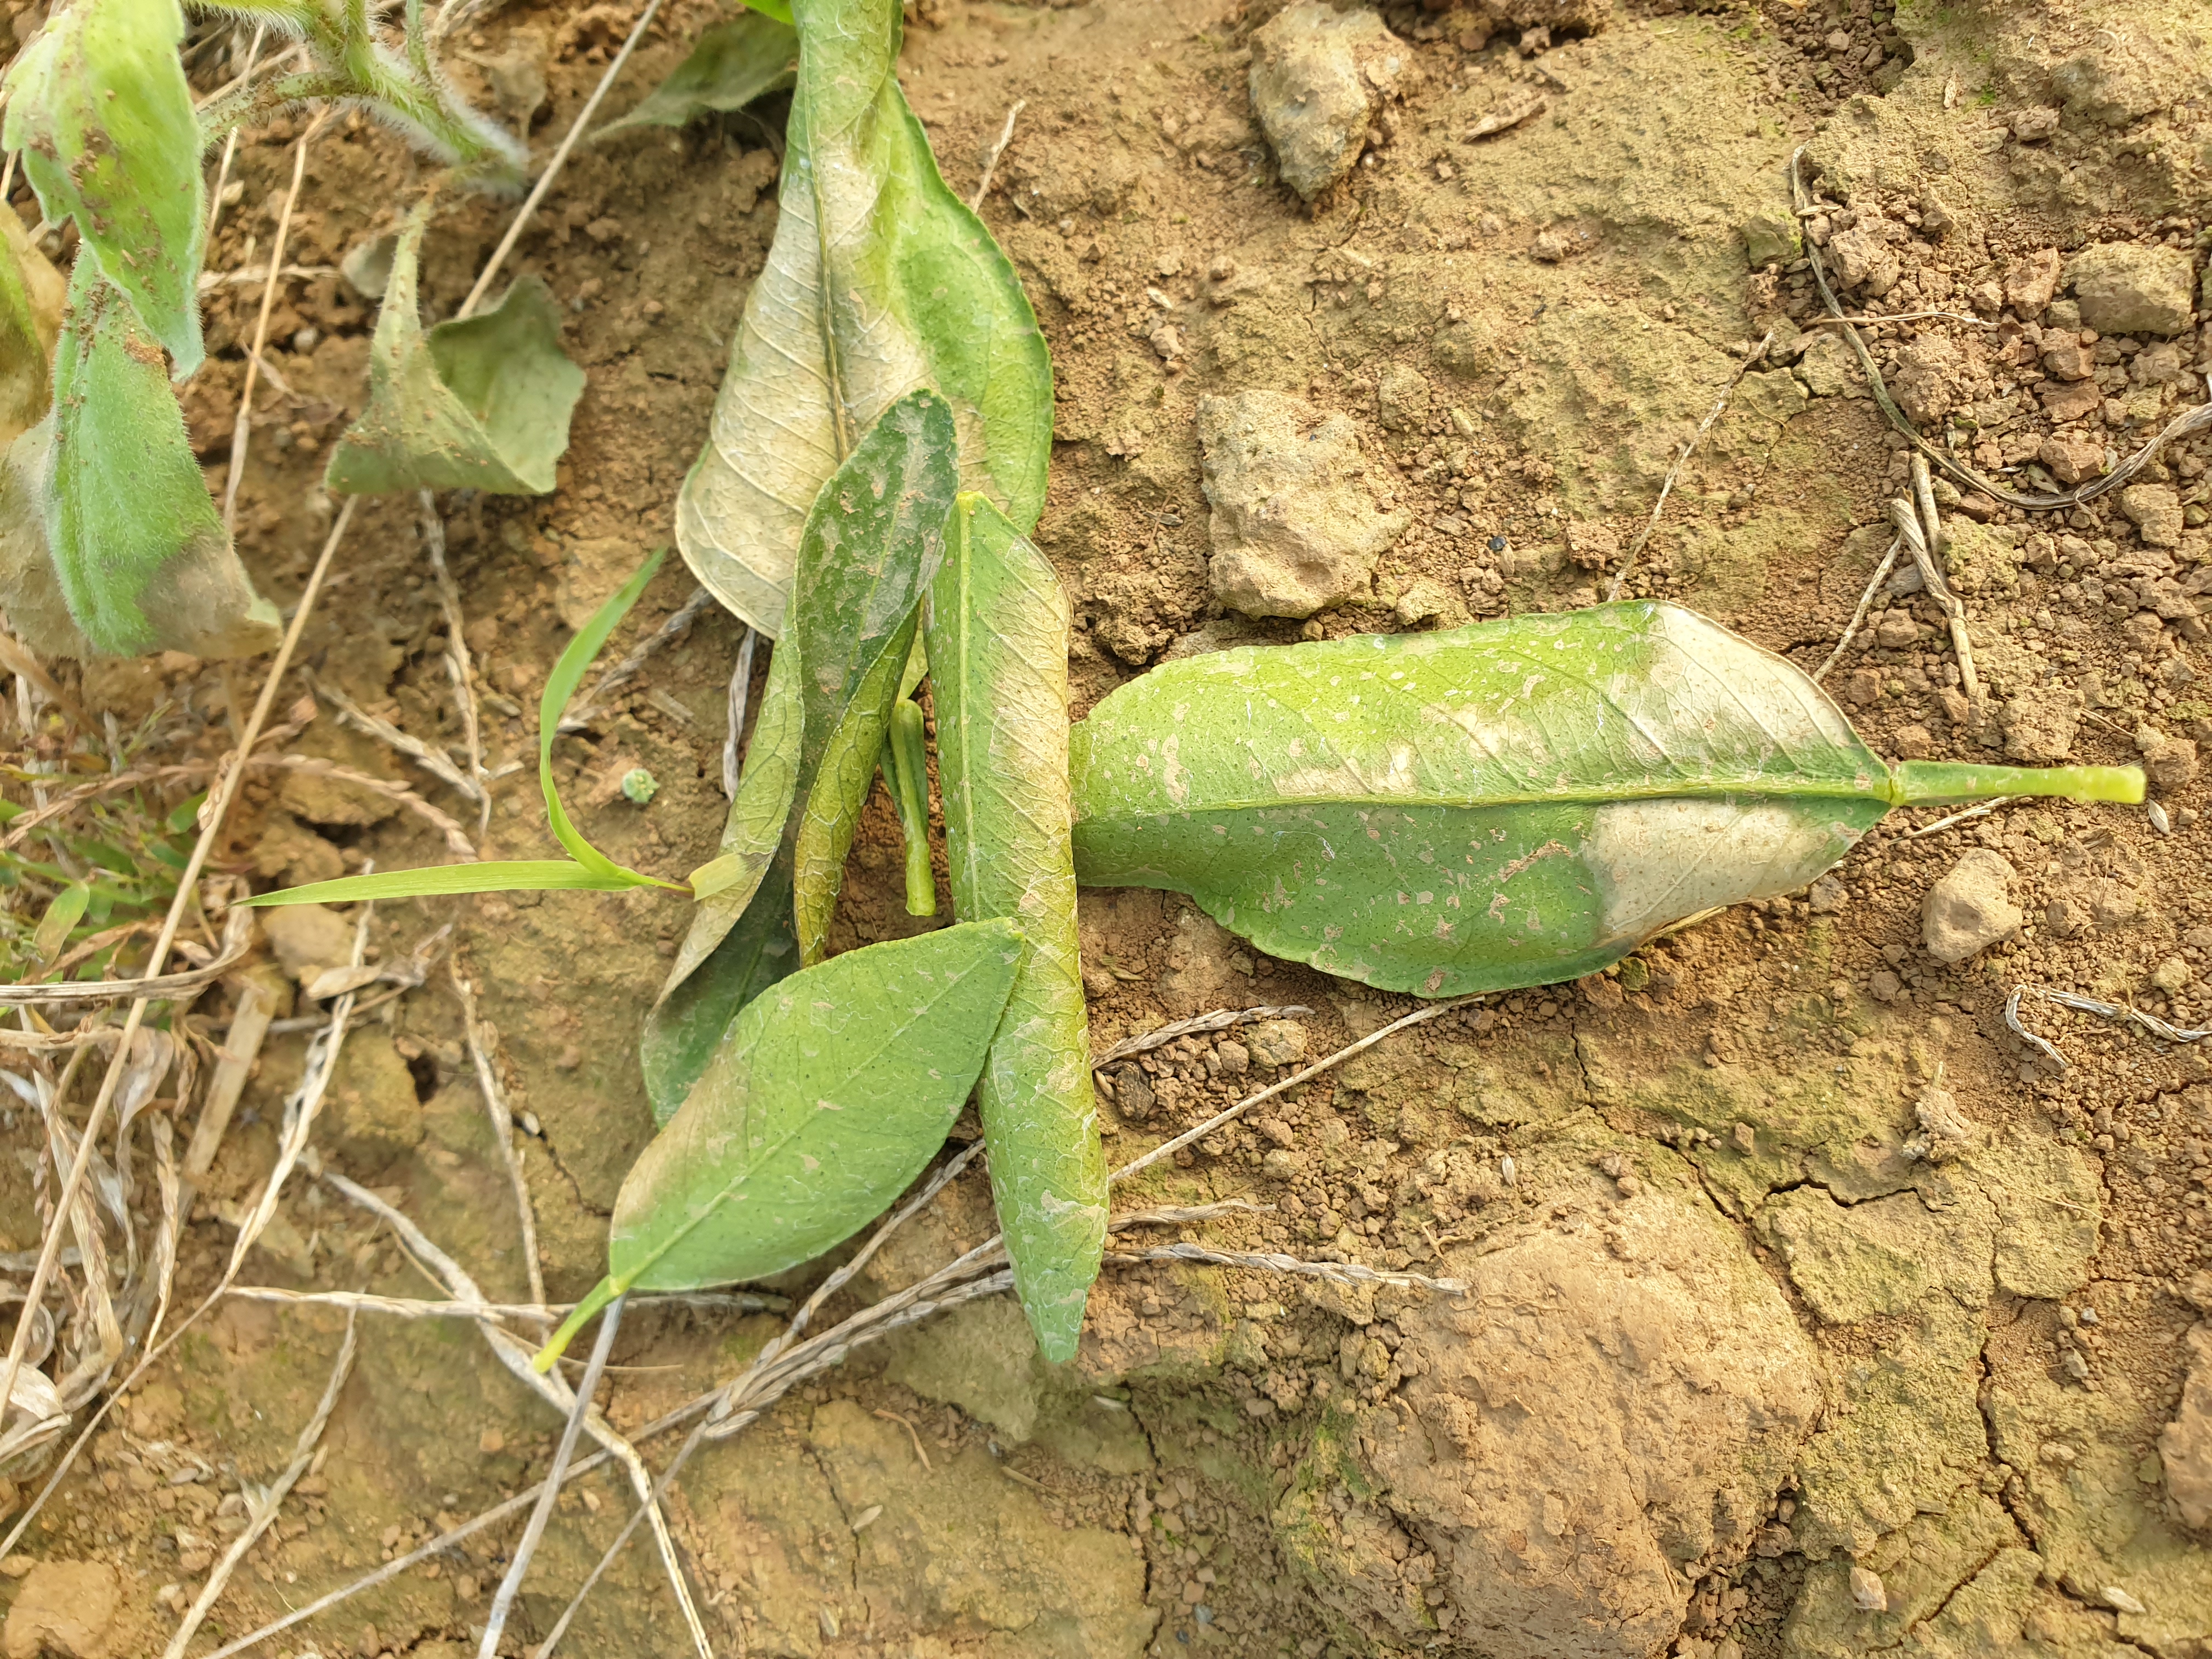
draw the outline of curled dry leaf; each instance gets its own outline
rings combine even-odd
[[[788,122],[777,229],[766,266],[749,293],[706,445],[678,502],[678,543],[697,578],[728,608],[772,637],[781,637],[803,528],[819,490],[886,407],[918,387],[932,386],[951,402],[959,432],[962,484],[998,500],[1020,530],[1033,526],[1043,502],[1053,411],[1048,354],[1014,270],[979,218],[946,187],[896,79],[902,20],[898,0],[819,0],[799,18],[799,67]]]
[[[1076,921],[1076,885],[1069,831],[1068,601],[1050,565],[986,499],[967,494],[953,515],[948,554],[932,588],[928,641],[951,887],[956,914],[964,920],[1001,915],[1018,919],[1030,944],[986,1066],[978,1096],[994,1198],[1021,1299],[1042,1352],[1054,1364],[1073,1358],[1090,1287],[1099,1269],[1107,1214],[1107,1181],[1096,1115]]]
[[[975,1083],[1022,958],[1022,932],[1012,921],[990,920],[855,950],[787,977],[749,1004],[731,1024],[680,1109],[628,1173],[617,1201],[609,1240],[610,1269],[538,1359],[543,1370],[577,1328],[614,1297],[631,1290],[686,1290],[761,1279],[817,1256],[875,1218],[916,1176],[939,1146]]]
[[[890,405],[819,495],[805,527],[798,564],[799,602],[773,658],[759,726],[718,858],[702,869],[714,893],[702,904],[641,1039],[641,1054],[655,1115],[665,1121],[684,1097],[732,1016],[769,983],[821,956],[843,865],[913,643],[920,600],[943,556],[945,525],[957,489],[953,410],[944,398],[920,390]]]
[[[632,111],[598,130],[593,142],[642,127],[682,127],[704,113],[735,112],[770,93],[789,88],[794,82],[799,38],[789,23],[750,9],[733,20],[708,27],[683,63]]]
[[[432,204],[428,200],[411,212],[398,238],[371,351],[368,404],[334,449],[325,481],[332,491],[364,494],[417,489],[475,489],[498,495],[543,495],[556,488],[556,464],[568,447],[570,417],[586,377],[561,350],[558,309],[542,280],[532,275],[518,280],[494,307],[422,331],[417,312],[418,258]]]
[[[68,307],[55,362],[53,404],[45,420],[11,447],[8,497],[26,490],[38,504],[48,570],[80,636],[31,638],[33,647],[61,654],[90,652],[127,657],[170,648],[204,658],[239,657],[272,648],[281,633],[276,608],[255,592],[210,498],[168,382],[160,345],[149,335],[124,291],[102,277],[97,259],[81,250],[70,286]],[[15,586],[35,602],[44,580],[25,525],[11,532],[7,562]]]
[[[2139,801],[2144,786],[2139,768],[2016,769],[1912,762],[1891,769],[1862,743],[1834,702],[1796,667],[1687,609],[1638,602],[1508,619],[1450,632],[1228,651],[1158,668],[1106,697],[1073,734],[1078,873],[1085,884],[1152,886],[1190,894],[1217,920],[1270,952],[1388,989],[1441,996],[1563,981],[1601,969],[1668,925],[1710,908],[1796,889],[1822,873],[1896,804],[2014,793]]]
[[[204,240],[205,199],[199,165],[200,132],[179,52],[185,21],[176,0],[84,0],[58,11],[20,53],[4,77],[9,106],[0,143],[22,154],[23,165],[48,218],[58,223],[71,217],[111,280],[127,297],[148,334],[172,354],[179,379],[193,373],[204,356],[196,289]]]

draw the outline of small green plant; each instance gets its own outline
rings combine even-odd
[[[167,647],[214,658],[252,654],[276,642],[276,612],[255,593],[205,490],[170,383],[191,377],[204,356],[198,297],[208,219],[201,154],[234,128],[302,101],[343,100],[388,119],[447,163],[456,181],[484,187],[510,187],[522,178],[523,152],[513,138],[458,100],[431,60],[421,0],[410,0],[398,40],[391,40],[367,0],[209,0],[199,9],[265,25],[305,46],[308,68],[244,83],[196,112],[179,52],[185,21],[176,0],[72,0],[17,55],[4,80],[9,106],[0,139],[17,152],[48,221],[76,225],[80,244],[64,303],[42,254],[15,234],[0,249],[0,328],[10,347],[0,366],[0,599],[35,647],[63,654],[137,654]]]
[[[32,831],[27,847],[0,852],[0,982],[15,983],[54,976],[93,980],[112,976],[138,937],[125,926],[161,915],[168,907],[189,856],[201,793],[165,811],[137,791],[112,800],[91,802],[84,811],[88,828],[64,831],[58,824]],[[0,800],[0,834],[30,809]],[[35,780],[22,774],[11,781],[26,786]]]

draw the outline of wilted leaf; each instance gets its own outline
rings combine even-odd
[[[681,127],[703,113],[734,112],[768,94],[793,85],[798,51],[797,34],[789,23],[750,10],[734,20],[707,28],[682,64],[629,113],[599,128],[594,142],[644,126]]]
[[[340,439],[326,470],[326,487],[344,493],[372,494],[414,489],[475,489],[498,495],[543,495],[556,488],[556,464],[568,447],[570,416],[586,378],[561,349],[559,310],[542,280],[529,275],[514,283],[496,306],[469,318],[442,322],[423,333],[417,313],[418,256],[431,205],[428,201],[410,215],[398,239],[372,347],[368,407]]]
[[[750,291],[705,448],[685,483],[678,507],[678,543],[696,574],[732,611],[780,638],[803,526],[817,492],[885,407],[918,386],[932,386],[951,402],[960,434],[962,484],[998,500],[1022,531],[1034,524],[1043,501],[1052,416],[1049,358],[1014,270],[981,221],[945,185],[895,77],[902,21],[898,0],[817,0],[799,15],[799,67],[787,134],[778,227],[767,265]]]
[[[2140,800],[2143,777],[2137,768],[2029,769],[1917,763],[1886,767],[1818,685],[1795,667],[1693,612],[1669,605],[1632,603],[1490,623],[1452,632],[1233,650],[1166,665],[1110,694],[1073,732],[1074,850],[1085,884],[1152,886],[1190,894],[1215,918],[1270,952],[1389,989],[1439,996],[1557,981],[1600,969],[1671,923],[1711,908],[1797,889],[1832,865],[1895,804],[2010,793]]]
[[[610,1273],[540,1356],[541,1366],[600,1304],[627,1290],[678,1290],[756,1279],[799,1264],[837,1244],[881,1212],[927,1164],[970,1094],[1014,979],[1023,938],[1014,923],[994,920],[855,950],[783,979],[738,1014],[679,1111],[629,1170],[617,1201],[609,1243]]]
[[[747,774],[726,827],[716,899],[701,906],[670,979],[647,1019],[640,1049],[650,1098],[664,1121],[683,1098],[732,1015],[763,988],[801,964],[796,945],[811,940],[817,955],[860,801],[849,781],[872,779],[890,708],[915,633],[916,607],[943,556],[944,525],[956,491],[953,416],[945,399],[921,390],[890,406],[819,495],[801,538],[799,605],[786,637],[775,646],[762,720],[770,744],[757,731]],[[775,842],[765,857],[760,836],[773,817]],[[750,790],[755,768],[765,767],[759,793]]]
[[[55,365],[54,405],[43,426],[18,439],[10,457],[22,456],[7,494],[35,493],[52,578],[86,645],[99,653],[128,657],[169,648],[210,659],[251,655],[274,647],[281,633],[276,608],[256,594],[209,495],[156,344],[119,289],[104,280],[88,246],[80,248]],[[39,609],[39,560],[17,519],[5,562],[22,582],[3,599],[14,616],[17,592]],[[72,651],[66,639],[33,638],[33,647],[58,654]],[[42,441],[48,446],[40,477],[27,473]]]
[[[129,297],[147,331],[173,354],[177,379],[191,374],[204,357],[196,289],[204,240],[205,200],[199,164],[200,133],[179,52],[185,21],[176,0],[78,0],[57,15],[22,50],[4,77],[9,104],[0,142],[22,153],[23,165],[48,218],[58,223],[72,217],[112,281]]]
[[[986,1066],[978,1097],[996,1206],[1024,1310],[1046,1358],[1057,1364],[1073,1358],[1105,1237],[1107,1182],[1096,1115],[1077,932],[1075,879],[1070,848],[1067,696],[1068,605],[1053,568],[988,501],[963,495],[952,520],[952,541],[931,592],[928,645],[954,912],[964,921],[1005,915],[1018,921],[1030,945]]]
[[[52,363],[61,326],[66,289],[64,280],[33,242],[17,216],[0,213],[0,452],[44,416],[51,403]]]

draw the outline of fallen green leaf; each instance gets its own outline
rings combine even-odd
[[[1693,612],[1668,604],[1630,603],[1489,623],[1451,632],[1231,650],[1163,665],[1108,696],[1073,732],[1074,848],[1085,884],[1152,886],[1190,894],[1216,919],[1269,952],[1391,990],[1441,996],[1559,981],[1602,969],[1670,924],[1715,907],[1793,890],[1818,877],[1896,804],[2014,793],[2140,801],[2139,769],[1884,765],[1829,697],[1798,669]]]
[[[1076,921],[1076,883],[1071,852],[1067,702],[1068,604],[1051,566],[985,498],[963,494],[951,520],[951,544],[932,590],[927,641],[938,731],[939,772],[955,913],[965,921],[1006,915],[1018,920],[1030,946],[989,1055],[978,1097],[996,1206],[1024,1310],[1046,1358],[1058,1364],[1073,1358],[1090,1287],[1099,1269],[1107,1214],[1107,1181],[1096,1115]]]
[[[85,244],[74,268],[55,366],[53,406],[44,422],[15,441],[9,496],[37,499],[52,577],[87,646],[98,653],[128,657],[171,648],[208,659],[252,655],[275,647],[281,631],[276,608],[256,594],[208,494],[155,341],[145,331],[125,292],[102,278],[98,262]],[[6,562],[13,573],[31,572],[23,589],[37,610],[40,560],[18,521]],[[66,652],[65,640],[31,640],[35,648]]]
[[[178,49],[185,23],[177,0],[79,0],[56,14],[19,53],[4,77],[9,106],[0,143],[21,154],[46,216],[56,224],[72,218],[104,270],[134,307],[146,332],[171,352],[179,380],[192,374],[204,358],[197,287],[204,241],[205,198],[199,163],[200,132]]]
[[[778,225],[767,265],[750,291],[705,447],[678,501],[678,542],[696,575],[730,609],[771,636],[781,636],[802,530],[817,492],[885,407],[918,386],[933,386],[951,402],[961,437],[962,483],[999,501],[1022,531],[1034,525],[1043,501],[1053,410],[1048,353],[1017,276],[979,218],[944,185],[923,131],[907,107],[895,74],[901,31],[899,0],[800,0],[799,70],[787,135]]]
[[[793,85],[798,50],[798,38],[789,22],[754,11],[706,29],[684,61],[631,112],[597,130],[594,143],[641,126],[682,127],[703,113],[735,112],[763,96]]]
[[[776,645],[748,771],[726,827],[716,899],[700,907],[669,980],[648,1017],[640,1048],[649,1097],[664,1121],[682,1100],[730,1018],[744,1002],[801,963],[801,944],[818,957],[854,824],[914,636],[917,605],[943,556],[944,526],[956,490],[953,414],[945,400],[924,389],[889,407],[818,496],[802,536],[793,625]],[[757,767],[764,767],[760,790],[750,787]],[[762,840],[772,819],[774,841]]]
[[[609,1243],[610,1271],[536,1358],[542,1371],[599,1307],[629,1290],[684,1290],[761,1279],[809,1260],[842,1242],[882,1212],[916,1176],[942,1143],[974,1086],[1016,975],[1023,935],[1012,922],[992,920],[855,950],[783,979],[736,1016],[678,1113],[631,1168],[617,1200]]]
[[[416,489],[474,489],[497,495],[544,495],[556,488],[556,464],[568,447],[571,414],[586,379],[561,349],[559,310],[542,280],[532,275],[516,281],[495,307],[466,319],[444,321],[423,333],[417,313],[418,256],[434,203],[427,200],[409,215],[398,241],[371,349],[368,405],[336,445],[325,477],[327,488],[342,493],[372,494]]]

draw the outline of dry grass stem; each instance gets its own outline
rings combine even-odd
[[[2145,1011],[2048,988],[2024,985],[2014,988],[2003,1009],[2007,1025],[2012,1031],[2050,1058],[2063,1072],[2069,1064],[2054,1045],[2029,1031],[2020,1019],[2020,1006],[2024,996],[2032,996],[2042,1001],[2124,1024],[2134,1024],[2157,1040],[2184,1046],[2212,1039],[2212,1028],[2195,1029],[2179,1028]]]
[[[613,693],[633,680],[652,657],[678,638],[714,601],[705,587],[696,587],[683,605],[611,669],[606,672],[581,701],[562,716],[556,729],[563,734],[584,730],[605,713],[605,702]]]
[[[538,1321],[572,1311],[578,1304],[532,1304],[422,1299],[346,1291],[305,1291],[274,1286],[232,1285],[224,1292],[234,1299],[303,1306],[323,1306],[386,1315],[404,1320],[444,1318]],[[740,1312],[781,1311],[789,1308],[787,1298],[750,1293],[632,1293],[628,1300],[632,1308],[678,1305]]]
[[[127,997],[145,1000],[170,999],[197,992],[223,975],[250,954],[252,945],[250,913],[235,908],[228,920],[221,953],[205,965],[170,974],[124,980],[38,984],[0,985],[0,1006],[53,1007],[83,1002],[114,1000]],[[179,886],[179,897],[190,896],[185,888]]]
[[[349,1316],[339,1352],[315,1412],[300,1434],[292,1460],[272,1484],[250,1503],[246,1527],[226,1549],[164,1650],[162,1659],[182,1659],[191,1640],[222,1593],[240,1562],[273,1523],[284,1498],[309,1469],[339,1395],[349,1375],[356,1352],[356,1322]]]
[[[1093,1070],[1165,1045],[1183,1036],[1213,1032],[1257,1021],[1295,1018],[1312,1012],[1310,1008],[1301,1005],[1258,1006],[1240,1010],[1222,1010],[1195,1016],[1117,1042],[1091,1061]]]
[[[1971,702],[1981,704],[1983,694],[1976,668],[1963,601],[1950,589],[1942,568],[1942,556],[1947,544],[1937,514],[1926,460],[1917,453],[1911,462],[1918,511],[1902,499],[1891,502],[1889,516],[1914,558],[1927,591],[1944,611],[1964,690]]]
[[[276,999],[270,991],[255,978],[241,978],[237,983],[233,1018],[185,1156],[183,1176],[188,1189],[206,1176],[214,1161],[238,1101],[252,1071],[275,1012]]]
[[[1876,325],[1933,319],[1950,320],[1984,329],[1995,329],[1998,324],[1968,314],[1938,309],[1925,309],[1888,315],[1832,316],[1807,319],[1801,326],[1807,329],[1838,325]]]
[[[558,176],[568,158],[587,128],[599,106],[658,13],[662,0],[648,0],[643,10],[526,198],[455,315],[464,319],[474,313],[495,277]],[[460,0],[444,9],[430,33],[434,46],[475,9],[467,0]],[[455,20],[450,25],[444,21],[447,10]]]
[[[2048,512],[2073,507],[2124,486],[2151,465],[2166,447],[2212,427],[2212,400],[2191,406],[2111,471],[2072,489],[2051,494],[2032,495],[2010,489],[1960,461],[1924,438],[1896,403],[1854,321],[1846,316],[1831,282],[1821,249],[1808,241],[1804,249],[1830,322],[1840,326],[1866,378],[1875,403],[1893,428],[1905,438],[1917,453],[1960,483],[1984,493],[1996,501],[2028,511]],[[1790,158],[1790,179],[1795,208],[1801,218],[1814,210],[1802,175],[1803,146]]]
[[[1817,683],[1822,680],[1842,657],[1863,624],[1875,599],[1888,579],[1904,544],[1902,534],[1894,537],[1860,599],[1854,612],[1832,653],[1810,677]]]
[[[332,705],[341,723],[349,725],[404,755],[474,803],[483,800],[484,787],[461,769],[447,753],[405,733],[393,725],[363,710],[342,691],[318,679],[310,679],[317,697]]]
[[[240,490],[249,451],[252,404],[278,286],[285,246],[303,181],[307,152],[328,115],[328,106],[319,112],[295,146],[291,179],[276,228],[269,258],[269,276],[264,284],[232,437],[223,501],[223,521],[226,535],[235,536]]]
[[[245,769],[233,764],[222,769],[201,813],[199,831],[133,1000],[58,1200],[56,1224],[47,1226],[0,1381],[0,1399],[11,1398],[37,1311],[52,1277],[60,1247],[59,1214],[82,1187],[94,1149],[123,1078],[127,1056],[143,1021],[163,966],[197,891],[198,880],[236,796]],[[245,727],[237,756],[249,755],[269,719],[279,688],[336,554],[349,526],[360,498],[348,497],[327,537]],[[106,1410],[174,1339],[174,1334],[147,1354],[82,1431],[36,1498],[16,1520],[0,1547],[3,1556],[30,1525]]]
[[[1954,827],[1958,824],[1990,814],[2002,806],[2028,798],[2023,796],[2010,795],[1996,797],[1971,807],[1944,816],[1900,837],[1901,841],[1917,840]]]
[[[447,633],[446,659],[461,720],[469,776],[475,783],[479,811],[478,837],[488,833],[492,805],[485,775],[478,706],[472,683],[472,666],[465,634],[465,620],[458,590],[447,567],[446,529],[432,492],[425,489],[419,493],[422,532]],[[461,855],[474,859],[473,847]]]
[[[1017,100],[1009,109],[1000,133],[988,152],[979,182],[969,204],[971,210],[978,213],[994,179],[995,172],[1013,136],[1017,118],[1026,105],[1026,100]]]
[[[1605,595],[1607,603],[1618,599],[1644,546],[1656,531],[1665,504],[1678,477],[1707,434],[1724,412],[1731,396],[1746,374],[1766,356],[1776,331],[1772,327],[1747,355],[1711,408],[1670,466],[1647,521],[1625,553]]]
[[[1278,1253],[1222,1251],[1192,1243],[1182,1243],[1131,1251],[1107,1251],[1103,1261],[1116,1266],[1133,1266],[1156,1261],[1178,1260],[1254,1270],[1319,1277],[1346,1285],[1382,1285],[1458,1294],[1466,1291],[1465,1281],[1369,1268],[1359,1264],[1304,1260]]]
[[[542,1309],[546,1302],[534,1212],[520,1151],[516,1148],[514,1115],[501,1082],[492,1049],[496,1036],[479,1018],[472,984],[455,963],[449,963],[449,974],[462,1006],[465,1036],[493,1135],[506,1169],[517,1206],[526,1279],[532,1302]]]
[[[623,1309],[623,1297],[617,1294],[601,1313],[597,1337],[538,1499],[496,1590],[478,1647],[479,1659],[496,1659],[498,1644],[526,1573],[543,1535],[592,1397],[602,1377]]]

